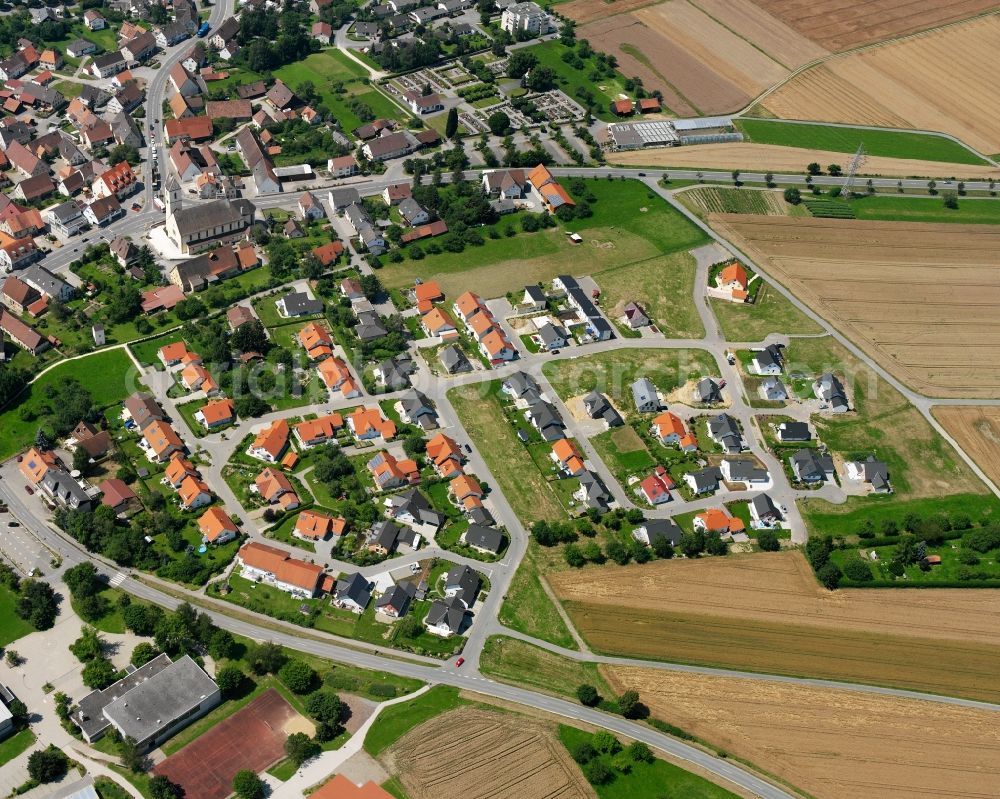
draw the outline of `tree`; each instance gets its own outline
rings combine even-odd
[[[619,709],[622,715],[626,718],[633,719],[642,717],[645,709],[640,700],[639,694],[633,690],[628,690],[619,697],[618,702]]]
[[[84,684],[88,687],[95,690],[102,690],[115,682],[118,678],[118,673],[111,662],[104,657],[93,659],[86,663],[81,675]]]
[[[586,764],[583,769],[585,776],[590,783],[594,785],[602,785],[607,783],[613,779],[614,774],[610,768],[600,759],[595,758]]]
[[[841,572],[838,566],[831,561],[827,561],[823,566],[816,570],[817,579],[828,589],[833,590],[838,586],[841,576]]]
[[[574,543],[568,543],[563,551],[564,559],[568,565],[574,568],[581,568],[586,564],[587,560],[579,546]]]
[[[289,659],[278,671],[279,678],[289,689],[298,694],[305,694],[310,690],[316,678],[316,673],[308,664],[296,659]]]
[[[216,681],[224,696],[231,697],[237,693],[241,687],[245,678],[243,671],[238,666],[230,664],[224,667],[219,670],[216,675]]]
[[[96,569],[92,563],[85,561],[65,571],[63,579],[74,598],[83,598],[98,593],[103,588],[103,583]]]
[[[15,606],[15,611],[19,617],[27,621],[37,630],[46,630],[52,627],[59,610],[55,594],[49,583],[33,579],[28,579],[21,582],[20,593]]]
[[[286,756],[298,767],[308,760],[316,756],[321,750],[319,743],[313,740],[308,735],[300,732],[296,732],[289,736],[285,741],[284,748]]]
[[[910,565],[914,563],[918,560],[918,550],[916,536],[908,535],[901,538],[895,548],[892,559],[904,566]]]
[[[551,90],[557,87],[557,76],[555,72],[552,68],[540,65],[536,65],[530,71],[527,78],[527,86],[531,91],[538,92],[543,92]]]
[[[232,658],[236,648],[236,643],[231,633],[226,630],[214,629],[210,634],[207,645],[208,651],[211,657],[216,660]]]
[[[700,530],[696,530],[690,533],[684,533],[681,538],[679,544],[679,548],[682,554],[690,558],[698,556],[705,548],[705,536]]]
[[[500,136],[506,135],[510,128],[510,120],[508,115],[500,110],[489,115],[487,122],[491,132],[495,135]]]
[[[160,654],[156,647],[148,642],[141,642],[134,647],[130,660],[130,663],[137,668],[149,662]]]
[[[86,474],[90,465],[90,457],[86,450],[81,446],[77,446],[73,454],[73,462],[72,460],[73,469],[79,471],[84,474]]]
[[[67,773],[69,765],[69,759],[63,752],[51,745],[45,749],[33,751],[28,759],[28,771],[30,778],[39,783],[47,783],[60,779]]]
[[[135,740],[130,736],[126,736],[118,742],[118,752],[122,765],[135,773],[142,773],[146,767],[146,759],[141,753]]]
[[[801,203],[801,193],[799,189],[792,187],[784,189],[783,195],[786,202],[792,205],[797,205]]]
[[[944,207],[950,209],[959,209],[958,195],[953,191],[945,191],[942,195]]]
[[[669,559],[674,557],[675,552],[673,547],[669,540],[665,537],[656,537],[653,541],[651,547],[656,556],[663,559]]]
[[[148,785],[150,794],[153,799],[183,799],[183,788],[162,775],[156,775],[150,779]]]
[[[232,787],[237,796],[241,799],[264,799],[266,792],[266,786],[253,770],[245,769],[236,773],[233,779]]]
[[[252,319],[242,324],[232,333],[231,342],[233,348],[239,352],[253,352],[264,353],[268,345],[267,335],[264,327],[259,319]]]
[[[815,162],[811,162],[806,166],[807,171],[810,176],[817,176],[822,173],[822,169],[819,163]]]
[[[592,742],[595,749],[603,754],[613,755],[621,750],[621,744],[613,734],[606,730],[599,730],[593,735]]]
[[[8,666],[16,667],[23,661],[17,651],[13,649],[7,649],[4,655],[4,659]]]
[[[827,170],[829,175],[835,177],[842,175],[842,169],[839,165],[835,164],[829,164]]]
[[[741,174],[740,170],[733,170],[731,174],[734,185],[738,187],[742,184],[739,179]]]
[[[125,628],[139,636],[151,636],[163,615],[161,608],[133,603],[122,610],[122,616]]]
[[[445,129],[445,137],[450,139],[456,136],[458,128],[458,113],[457,108],[453,107],[448,112]]]
[[[343,711],[343,706],[336,692],[325,690],[319,690],[308,696],[305,702],[306,712],[314,719],[323,724],[336,725],[340,723]]]
[[[79,660],[84,663],[88,663],[95,659],[103,657],[103,643],[95,628],[88,626],[84,626],[81,632],[81,636],[72,643],[69,648],[72,654]]]
[[[780,542],[775,532],[771,530],[761,530],[758,534],[757,539],[758,545],[761,550],[771,552],[780,550]]]
[[[570,754],[574,761],[582,765],[590,762],[597,754],[592,744],[588,741],[582,741],[571,749]]]
[[[635,741],[628,746],[626,750],[630,758],[636,762],[651,763],[656,759],[647,744],[640,741]]]
[[[934,195],[938,193],[936,188],[937,184],[935,180],[930,180],[927,185],[929,194]]]
[[[537,57],[525,49],[521,49],[511,52],[507,64],[507,75],[512,78],[522,79],[537,63]]]
[[[586,706],[591,707],[596,706],[600,701],[600,694],[595,686],[588,684],[581,684],[576,690],[576,695],[580,703]]]

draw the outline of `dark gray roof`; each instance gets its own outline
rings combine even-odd
[[[186,655],[153,676],[139,683],[105,707],[103,712],[123,733],[141,743],[165,729],[199,706],[207,698],[219,692],[218,685],[188,656]]]
[[[536,427],[546,441],[556,440],[563,437],[564,427],[562,420],[554,406],[547,402],[540,400],[531,405],[529,409],[532,424]]]
[[[72,718],[88,738],[92,738],[111,725],[103,714],[104,708],[114,701],[145,681],[154,677],[172,664],[168,655],[162,654],[137,669],[133,669],[125,677],[103,690],[93,691],[80,700]]]
[[[651,546],[655,540],[666,538],[673,546],[679,542],[682,535],[681,529],[670,519],[660,519],[646,519],[636,530],[645,530],[645,536]]]
[[[414,487],[399,494],[394,495],[389,499],[393,510],[393,515],[397,518],[401,515],[410,515],[420,523],[429,524],[439,526],[444,523],[446,517],[435,511],[427,498]]]
[[[59,278],[39,264],[33,264],[24,270],[20,275],[21,279],[48,295],[57,298],[67,289],[68,284]],[[76,206],[75,202],[71,204]]]
[[[794,421],[782,423],[778,428],[778,438],[782,441],[808,441],[811,437],[810,429],[807,423]]]
[[[382,520],[373,526],[369,539],[371,543],[380,545],[391,552],[395,547],[399,539],[402,528],[393,522],[386,520]]]
[[[802,449],[792,454],[788,460],[795,476],[801,480],[817,480],[824,479],[826,474],[832,472],[834,468],[832,457],[828,455],[821,455],[813,449]]]
[[[738,452],[742,450],[743,446],[742,434],[736,421],[727,414],[719,414],[708,421],[708,430],[712,438],[718,442],[728,452]]]
[[[503,534],[495,528],[474,523],[470,525],[465,534],[465,540],[468,545],[498,554],[503,545]]]
[[[487,526],[491,526],[496,523],[490,512],[483,506],[476,506],[467,514],[471,524]]]
[[[733,460],[727,460],[730,477],[733,482],[754,482],[766,480],[768,476],[767,470],[759,467],[754,461],[743,459],[735,459]]]
[[[688,473],[685,477],[690,478],[693,483],[693,490],[697,493],[702,493],[708,491],[715,490],[723,476],[718,467],[708,467],[697,471]]]
[[[721,393],[718,384],[710,378],[706,377],[699,380],[695,390],[695,394],[698,401],[707,403],[721,400]]]
[[[64,504],[74,507],[88,507],[91,502],[91,498],[75,479],[62,469],[54,468],[49,468],[42,477],[41,485],[45,491]]]
[[[586,470],[580,477],[580,486],[584,493],[584,501],[587,506],[601,510],[606,510],[611,499],[611,495],[606,487],[597,474]]]
[[[537,285],[529,285],[525,286],[525,294],[534,302],[541,303],[545,303],[547,299],[545,292]]]
[[[371,593],[369,581],[359,573],[355,573],[344,578],[337,580],[335,587],[335,595],[337,599],[342,601],[348,598],[362,608],[366,607],[370,599]]]
[[[455,345],[449,345],[441,350],[438,357],[442,364],[450,374],[460,371],[470,371],[471,365],[462,351]]]
[[[750,500],[750,504],[757,518],[765,518],[769,516],[781,516],[772,499],[765,493],[758,493]]]
[[[403,616],[407,611],[416,594],[416,586],[412,583],[398,583],[384,593],[376,602],[376,608],[380,609],[389,606],[393,608],[397,611],[398,616]]]
[[[283,304],[288,315],[307,315],[321,313],[323,309],[323,304],[321,300],[311,298],[304,292],[291,292],[283,297]]]
[[[173,218],[178,230],[182,236],[217,227],[222,228],[235,223],[252,221],[257,207],[249,200],[239,198],[237,199],[221,199],[193,206],[181,208],[173,212]]]
[[[443,625],[453,633],[459,633],[465,618],[466,608],[462,601],[456,597],[448,600],[435,600],[429,609],[425,619],[428,625]]]
[[[529,391],[539,392],[539,386],[533,377],[524,372],[520,371],[511,375],[504,381],[504,385],[510,392],[514,396],[518,398]]]
[[[398,208],[401,215],[410,225],[414,224],[413,220],[417,218],[422,214],[426,214],[425,209],[415,200],[411,197],[407,197],[399,203]]]
[[[446,575],[445,586],[448,593],[455,592],[454,597],[460,600],[467,607],[472,607],[477,599],[480,585],[480,577],[478,573],[467,565],[456,565],[450,569]]]

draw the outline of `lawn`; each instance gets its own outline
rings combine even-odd
[[[948,540],[937,546],[927,546],[926,555],[937,555],[941,557],[941,563],[924,572],[916,565],[906,566],[903,576],[896,578],[888,570],[896,546],[868,547],[861,542],[857,548],[833,551],[831,558],[842,570],[847,561],[860,558],[867,562],[874,577],[872,582],[860,583],[844,578],[842,585],[864,587],[916,587],[942,585],[952,586],[964,583],[971,587],[1000,587],[1000,559],[996,550],[989,553],[977,553],[978,563],[971,565],[963,565],[958,558],[962,549],[960,540]],[[986,575],[984,579],[962,580],[962,573]],[[873,551],[879,556],[877,561],[871,562],[869,554]]]
[[[663,799],[667,797],[683,797],[687,799],[736,799],[737,795],[687,770],[661,759],[655,759],[650,763],[629,761],[629,768],[626,774],[614,767],[620,757],[606,754],[597,755],[613,774],[612,779],[604,784],[593,786],[599,799]],[[583,743],[590,743],[594,737],[591,733],[565,725],[559,725],[560,740],[570,752]]]
[[[628,476],[645,477],[657,463],[643,441],[632,427],[626,426],[607,431],[590,439],[600,457],[626,492],[630,492]]]
[[[515,428],[508,419],[498,399],[499,383],[495,381],[491,383],[452,389],[448,396],[465,429],[484,458],[498,484],[521,522],[528,525],[541,518],[551,521],[566,519],[565,511],[545,477],[537,468],[525,446],[518,440]],[[521,426],[530,429],[528,422],[522,422]]]
[[[305,59],[282,67],[273,73],[293,89],[303,82],[311,80],[323,104],[328,107],[346,132],[361,125],[363,121],[350,106],[354,102],[368,105],[375,117],[403,118],[403,110],[366,81],[368,75],[364,68],[335,49],[327,49],[310,55]],[[333,87],[338,83],[343,84],[343,91],[339,93]]]
[[[32,746],[36,739],[35,735],[31,729],[27,727],[0,742],[0,766],[2,766],[20,755],[30,747]]]
[[[736,124],[755,143],[780,145],[853,154],[863,142],[866,154],[874,156],[967,164],[986,165],[985,161],[963,145],[939,135],[887,130],[868,130],[817,124],[802,124],[768,120],[742,118]]]
[[[610,112],[610,103],[624,92],[620,74],[614,79],[603,78],[596,83],[588,78],[596,63],[593,59],[585,59],[586,68],[582,70],[576,68],[562,60],[562,55],[571,49],[557,41],[549,41],[536,45],[530,46],[524,49],[536,56],[540,65],[551,68],[556,74],[559,88],[573,99],[586,107],[587,103],[576,93],[582,89],[593,94],[596,104],[593,112],[596,117],[605,121],[612,121],[616,119]]]
[[[874,220],[921,222],[935,223],[939,222],[969,224],[1000,224],[1000,201],[992,199],[972,199],[959,197],[957,209],[946,208],[941,197],[923,197],[879,195],[851,200],[850,205],[856,218]]]
[[[526,284],[547,282],[559,274],[583,276],[692,249],[708,240],[701,230],[638,181],[564,179],[565,186],[577,200],[586,200],[593,212],[592,216],[528,235],[520,230],[520,213],[505,217],[495,224],[501,238],[492,239],[485,236],[482,246],[470,246],[460,253],[443,252],[417,260],[408,259],[398,264],[387,264],[380,272],[380,279],[389,288],[412,287],[415,278],[438,281],[446,295],[455,296],[472,287],[483,297],[499,297],[509,291],[520,291]],[[583,244],[573,244],[566,235],[567,231],[580,233]],[[689,288],[685,300],[691,302],[692,292]],[[515,231],[514,235],[506,236],[507,229]]]
[[[158,356],[159,349],[169,344],[182,340],[185,335],[181,328],[146,340],[129,344],[129,349],[138,361],[145,366],[151,365],[162,372],[163,366]]]
[[[91,626],[100,631],[112,634],[122,634],[126,631],[118,601],[123,592],[109,586],[98,592],[108,603],[108,611],[98,619],[86,622]],[[76,600],[70,600],[75,612],[76,610]],[[134,598],[132,601],[137,602]]]
[[[566,648],[576,649],[577,645],[556,607],[543,588],[532,548],[535,544],[529,544],[529,551],[522,560],[509,586],[499,613],[499,621],[507,627],[531,636],[542,639]]]
[[[597,664],[569,659],[523,641],[503,636],[491,636],[486,640],[481,654],[480,665],[482,673],[510,684],[529,686],[550,694],[575,699],[577,687],[582,684],[592,684],[604,698],[611,698],[612,692],[599,673]]]
[[[757,293],[755,302],[748,304],[738,304],[715,299],[710,301],[710,306],[715,315],[724,336],[728,341],[761,341],[770,333],[797,334],[816,334],[822,332],[822,328],[794,306],[790,301],[767,283],[763,283]]]
[[[16,595],[10,588],[0,584],[0,647],[6,646],[17,639],[34,631],[33,627],[26,621],[17,616],[14,611]]]
[[[465,704],[465,700],[460,699],[458,689],[448,686],[438,685],[411,701],[386,707],[373,723],[364,741],[364,750],[375,757],[413,728],[437,715]]]
[[[89,391],[96,406],[102,408],[118,403],[140,387],[136,379],[136,371],[130,359],[122,349],[99,351],[91,355],[58,365],[38,379],[16,398],[0,415],[0,460],[5,460],[34,441],[38,430],[47,419],[45,391],[47,387],[54,386],[71,376]]]
[[[610,351],[571,359],[547,362],[542,371],[559,395],[564,400],[596,390],[609,395],[621,409],[632,407],[631,384],[641,377],[648,377],[663,394],[667,394],[694,378],[718,374],[718,366],[710,353],[704,350],[684,349],[671,350],[653,349],[631,349]]]
[[[679,252],[605,270],[593,275],[602,292],[601,303],[607,314],[614,319],[620,318],[627,302],[633,301],[642,306],[656,327],[669,338],[701,338],[704,334],[704,328],[693,300],[696,267],[695,258],[686,252]]]
[[[52,88],[64,96],[68,101],[81,95],[84,84],[73,81],[60,81],[52,85]]]

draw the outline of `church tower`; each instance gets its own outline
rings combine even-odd
[[[175,212],[181,210],[183,202],[182,191],[175,177],[171,176],[167,186],[165,204],[165,208],[167,219],[172,218]]]

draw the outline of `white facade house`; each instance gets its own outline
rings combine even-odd
[[[539,36],[554,32],[556,28],[550,16],[539,6],[533,2],[520,2],[506,8],[503,12],[501,18],[501,25],[502,29],[512,34],[522,32],[535,36]]]

